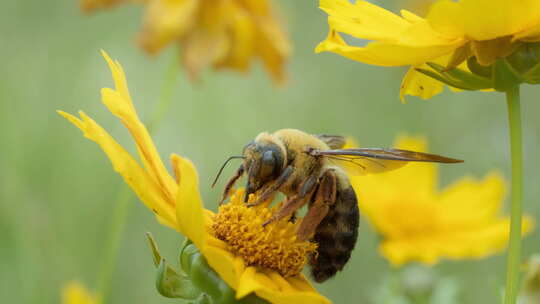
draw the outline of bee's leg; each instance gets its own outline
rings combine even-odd
[[[297,218],[296,212],[293,212],[290,218],[289,217],[289,222],[294,223],[296,222]]]
[[[319,183],[319,186],[315,195],[315,198],[307,213],[303,219],[297,232],[299,240],[308,240],[314,233],[317,227],[327,214],[330,208],[336,200],[337,188],[337,178],[333,171],[328,169],[322,177]]]
[[[265,226],[270,223],[281,219],[289,216],[292,214],[310,200],[316,187],[318,180],[316,176],[310,176],[304,181],[300,187],[300,191],[295,195],[289,198],[281,208],[273,214],[273,216],[262,225]]]
[[[272,197],[279,188],[285,184],[289,179],[294,171],[293,167],[291,166],[287,166],[283,171],[277,179],[268,187],[262,191],[257,200],[257,201],[247,204],[245,204],[249,207],[255,206],[261,204],[261,203],[266,201]]]
[[[234,176],[231,177],[227,183],[224,189],[223,195],[221,200],[219,201],[219,205],[221,205],[229,195],[232,188],[237,180],[243,175],[244,171],[244,167],[242,164],[237,170]]]

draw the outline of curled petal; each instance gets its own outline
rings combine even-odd
[[[125,149],[121,146],[100,126],[93,120],[84,113],[80,112],[81,119],[67,113],[60,111],[58,113],[68,120],[76,126],[83,132],[85,137],[97,143],[109,158],[115,170],[123,177],[125,181],[135,192],[139,198],[147,207],[155,212],[160,220],[169,227],[176,228],[176,217],[174,209],[167,201],[167,199],[156,182],[131,156]]]
[[[174,196],[177,190],[177,186],[174,180],[167,171],[148,131],[144,125],[140,120],[134,107],[130,97],[124,72],[121,66],[118,62],[114,62],[103,50],[102,54],[106,60],[111,70],[115,84],[115,90],[107,88],[102,89],[102,98],[103,102],[111,112],[118,117],[131,134],[136,143],[138,152],[145,167],[150,175],[159,186],[161,191],[165,196],[170,205],[174,207]]]

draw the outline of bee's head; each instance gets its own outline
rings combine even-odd
[[[286,156],[283,149],[276,142],[265,140],[256,140],[249,143],[245,146],[243,151],[244,161],[243,167],[247,173],[247,178],[246,195],[245,200],[247,201],[249,194],[253,193],[260,189],[265,184],[277,178],[281,173],[285,166],[286,160]]]

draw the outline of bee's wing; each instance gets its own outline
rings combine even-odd
[[[346,138],[343,136],[338,135],[322,134],[321,134],[314,135],[327,144],[330,148],[331,149],[340,149],[344,147],[346,143]]]
[[[450,163],[459,163],[464,161],[438,155],[399,149],[365,148],[357,148],[353,149],[319,150],[310,151],[313,156],[325,156],[334,163],[345,169],[349,174],[356,175],[363,175],[373,173],[380,173],[396,169],[403,166],[409,162],[427,162]]]

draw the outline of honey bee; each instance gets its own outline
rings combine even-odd
[[[359,211],[355,192],[350,183],[347,173],[355,175],[383,172],[395,169],[411,161],[423,162],[458,163],[463,161],[437,155],[397,149],[366,148],[344,149],[345,141],[344,136],[328,135],[312,135],[296,129],[284,129],[271,133],[261,133],[244,147],[242,155],[230,157],[222,166],[212,186],[214,186],[227,162],[235,158],[242,158],[243,162],[225,186],[220,204],[228,197],[236,181],[245,174],[248,175],[244,200],[248,206],[254,206],[271,199],[279,192],[286,196],[285,202],[264,225],[285,218],[295,219],[295,212],[308,203],[308,209],[299,226],[297,233],[299,240],[310,240],[318,244],[317,254],[310,257],[311,274],[316,282],[323,282],[330,278],[343,268],[348,261],[355,246],[358,234],[359,218]],[[255,202],[248,203],[248,196],[253,193],[258,194]]]

